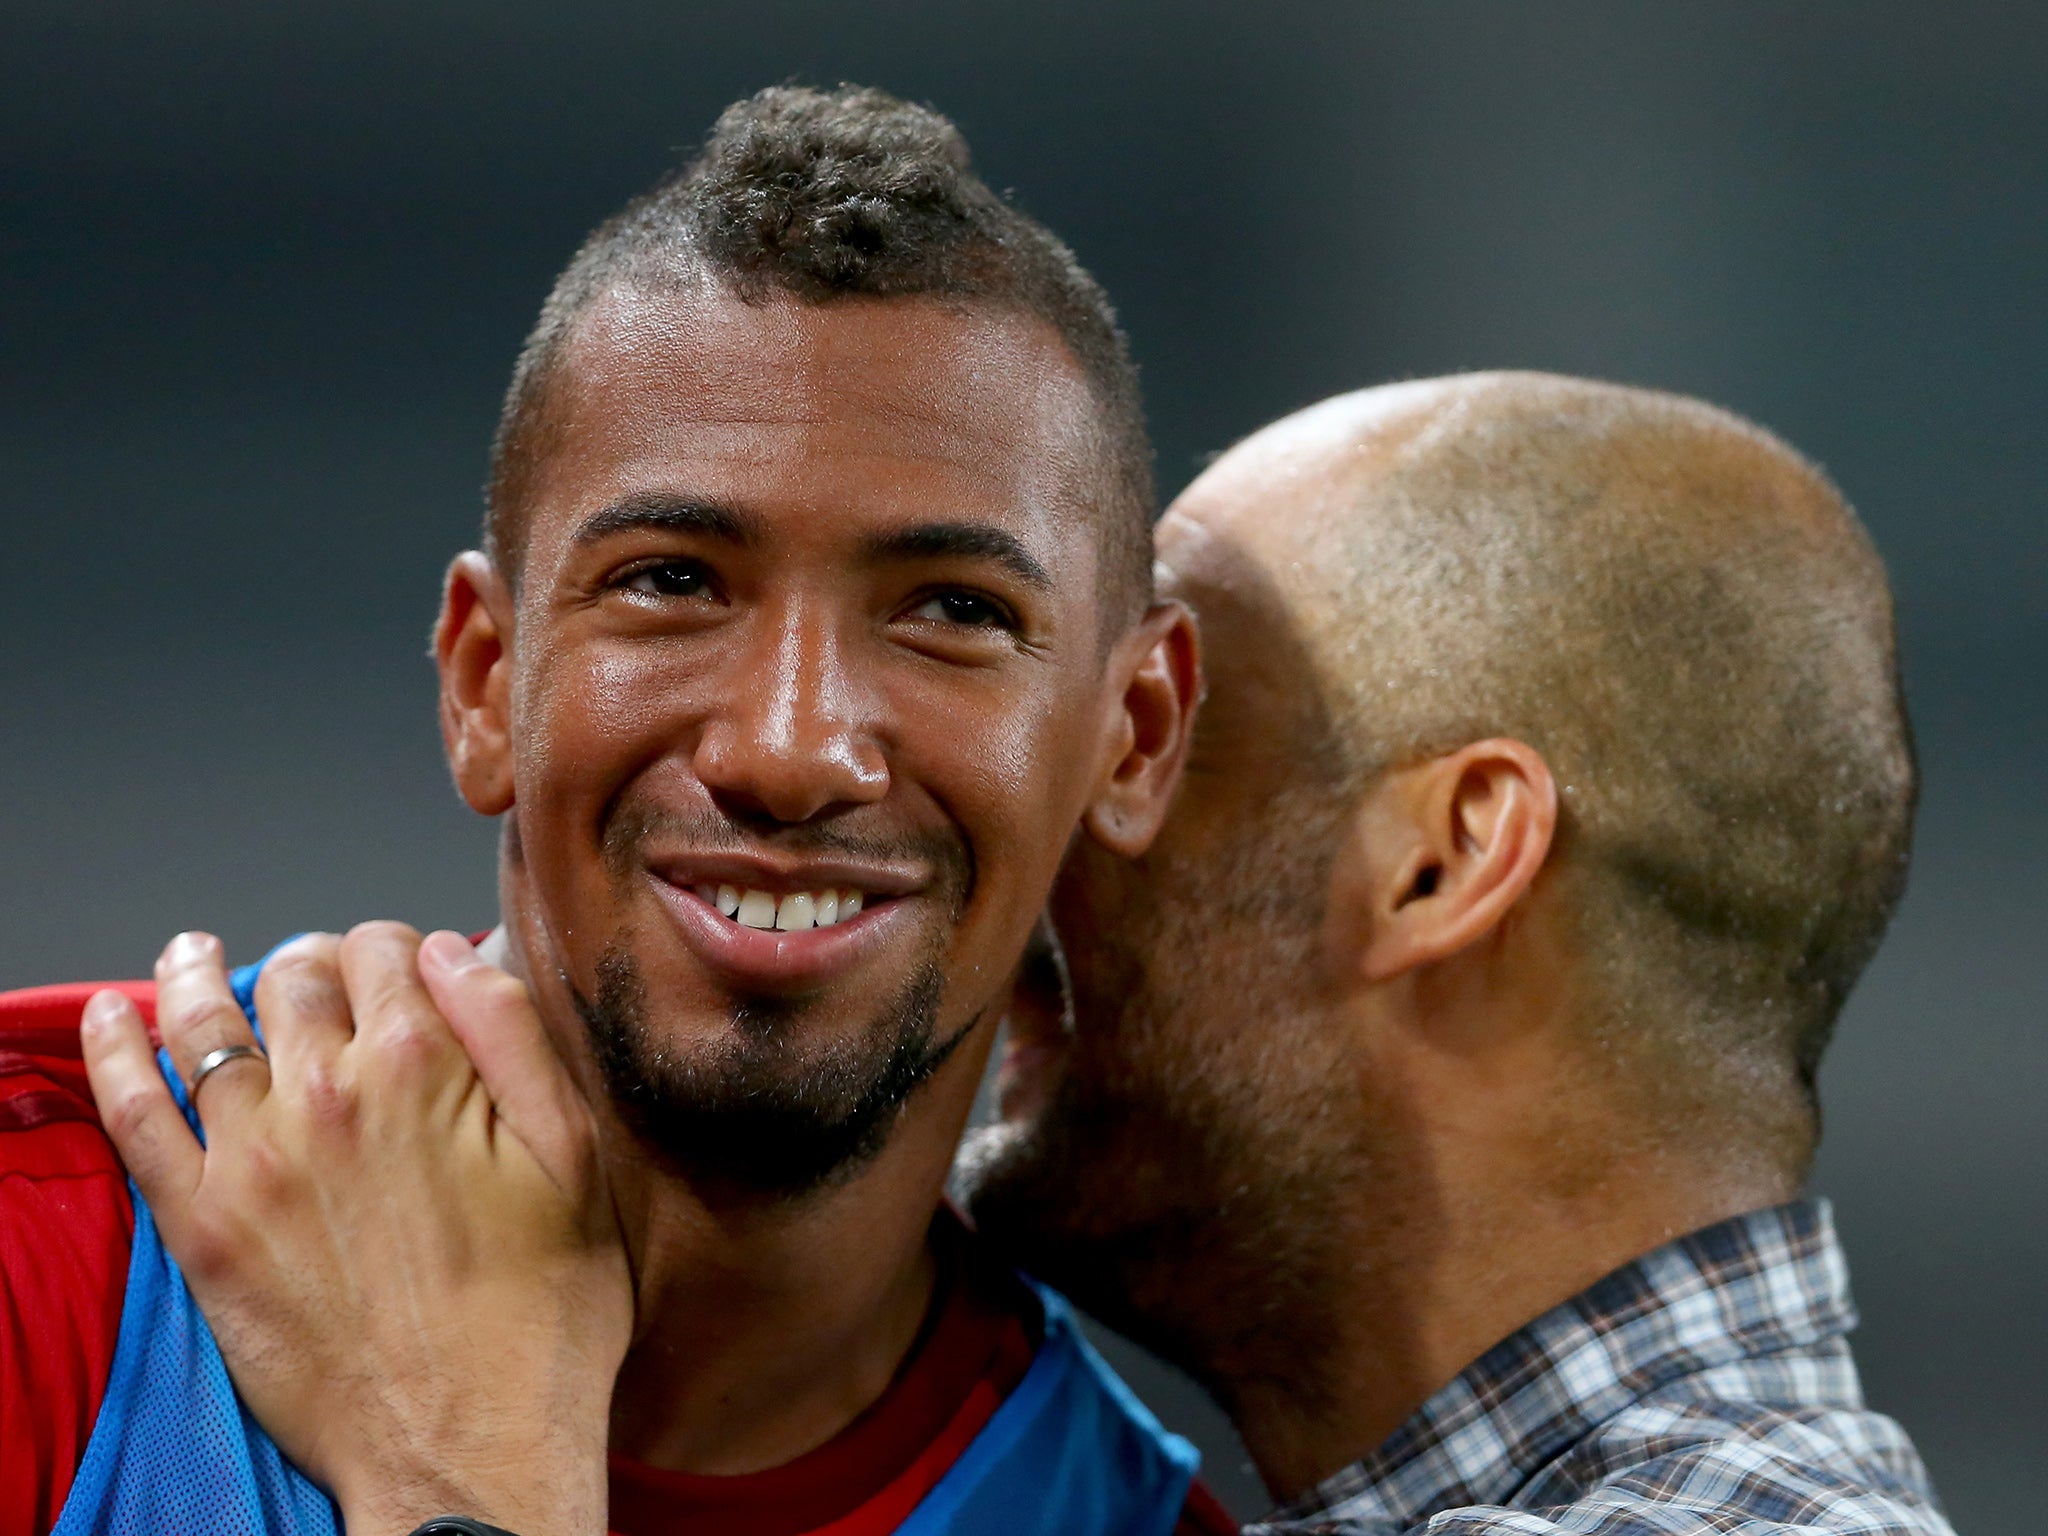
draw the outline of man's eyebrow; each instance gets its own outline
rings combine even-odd
[[[693,534],[740,546],[756,543],[760,532],[758,518],[709,498],[644,493],[621,501],[592,514],[577,527],[572,537],[576,545],[590,545],[620,533],[647,530]]]
[[[870,560],[902,560],[947,557],[993,560],[1024,583],[1045,590],[1054,586],[1050,573],[1011,532],[988,524],[964,522],[925,523],[868,539],[864,552]]]

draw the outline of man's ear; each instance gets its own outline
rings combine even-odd
[[[1492,933],[1534,882],[1554,843],[1558,811],[1557,785],[1541,755],[1517,740],[1498,738],[1473,743],[1446,755],[1384,775],[1361,808],[1353,846],[1357,859],[1343,899],[1363,922],[1358,962],[1364,980],[1378,982],[1450,957]]]
[[[494,563],[479,551],[460,554],[449,566],[434,635],[434,654],[440,679],[439,714],[446,755],[459,793],[474,811],[487,816],[501,815],[513,805],[514,789],[509,725],[513,603],[510,591]]]
[[[1127,677],[1112,727],[1108,770],[1095,797],[1084,810],[1082,826],[1104,848],[1129,859],[1143,853],[1158,833],[1179,783],[1202,690],[1199,639],[1191,611],[1177,600],[1154,603],[1140,623],[1119,645],[1110,666]]]

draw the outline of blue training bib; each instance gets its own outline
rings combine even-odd
[[[145,1202],[133,1186],[135,1229],[117,1346],[102,1407],[53,1536],[339,1536],[339,1513],[324,1492],[289,1462],[237,1398],[213,1335],[160,1238]],[[1045,1336],[1025,1378],[898,1531],[918,1536],[1169,1536],[1178,1518],[1199,1458],[1192,1444],[1164,1430],[1085,1340],[1065,1299],[1038,1286],[1045,1310]],[[261,963],[232,973],[235,994],[255,1024],[253,993]],[[166,1052],[159,1064],[195,1131],[199,1124]]]

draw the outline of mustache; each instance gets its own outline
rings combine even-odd
[[[955,829],[934,829],[897,833],[871,833],[829,821],[783,825],[767,831],[740,821],[710,806],[678,810],[635,798],[618,801],[607,815],[600,839],[603,863],[614,880],[625,881],[639,864],[641,850],[654,839],[707,853],[747,853],[772,849],[784,853],[831,855],[889,863],[926,863],[935,870],[937,887],[952,894],[956,905],[964,903],[973,886],[974,861],[965,840]]]

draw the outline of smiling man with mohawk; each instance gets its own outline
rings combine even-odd
[[[1157,1536],[1207,1520],[1187,1444],[1164,1433],[1086,1347],[1062,1301],[988,1259],[939,1197],[1010,974],[1076,832],[1129,856],[1148,844],[1176,784],[1198,685],[1188,616],[1150,593],[1150,465],[1134,371],[1104,295],[1059,242],[976,179],[950,123],[876,92],[772,89],[726,112],[701,158],[598,229],[559,280],[518,363],[496,446],[485,545],[451,567],[436,635],[442,727],[457,787],[475,811],[501,817],[500,928],[483,947],[385,924],[298,940],[230,979],[207,936],[173,942],[150,989],[57,988],[0,998],[0,1239],[11,1304],[0,1317],[0,1534],[213,1531],[378,1535],[449,1514],[540,1533],[995,1531]],[[278,1345],[308,1271],[262,1266],[294,1241],[339,1263],[377,1263],[405,1306],[318,1299],[348,1338],[331,1356]],[[464,1222],[380,1228],[391,1193],[423,1183],[461,1186]],[[435,1004],[482,996],[469,1018],[522,1007],[537,1002],[551,1043],[510,1028],[451,1035]],[[489,1319],[493,1380],[451,1383],[422,1339],[462,1339]],[[80,1026],[139,1199],[133,1203],[79,1081]],[[422,1176],[379,1131],[418,1120],[444,1138]],[[354,1440],[363,1402],[399,1414],[397,1433]],[[152,1007],[165,1045],[162,1075],[143,1029]],[[539,1088],[489,1093],[506,1070]]]

